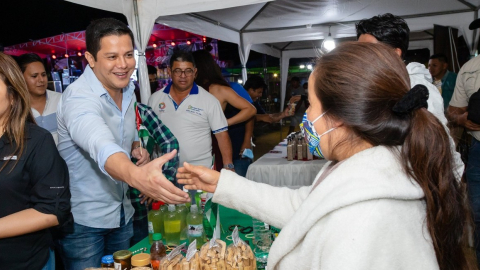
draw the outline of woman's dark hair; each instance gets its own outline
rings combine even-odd
[[[195,80],[196,83],[204,88],[208,91],[207,87],[212,84],[217,84],[225,86],[230,87],[230,86],[224,78],[219,67],[215,62],[211,54],[204,50],[200,50],[193,52],[193,57],[194,57],[197,69],[197,76]]]
[[[18,57],[17,57],[16,61],[20,68],[22,72],[23,73],[24,73],[26,69],[28,64],[35,62],[40,62],[43,66],[44,64],[43,60],[36,54],[34,53],[25,53],[27,54],[23,54]]]
[[[357,39],[363,34],[369,34],[375,37],[378,41],[389,45],[394,48],[399,48],[402,52],[401,58],[404,59],[408,49],[409,41],[409,36],[410,30],[405,20],[400,17],[393,15],[387,12],[386,14],[375,16],[369,19],[364,19],[356,24]]]
[[[133,34],[126,24],[116,19],[110,18],[102,18],[91,22],[86,29],[85,35],[86,37],[86,48],[89,53],[92,54],[96,62],[97,53],[101,48],[101,39],[106,36],[114,35],[119,36],[124,35],[128,35],[131,39],[133,48],[134,46],[134,39]]]
[[[318,60],[314,72],[314,91],[320,101],[327,120],[337,120],[353,133],[353,139],[361,139],[375,146],[386,146],[397,154],[407,175],[416,181],[425,194],[427,229],[431,236],[438,263],[441,269],[467,269],[472,266],[467,260],[465,254],[468,214],[464,191],[455,176],[453,168],[453,159],[448,135],[444,127],[435,116],[423,108],[401,115],[392,111],[392,107],[410,90],[409,76],[403,62],[389,46],[380,43],[376,44],[355,42],[342,44]],[[341,144],[356,143],[350,138],[346,138]]]
[[[7,87],[7,91],[8,95],[11,99],[11,105],[4,123],[4,134],[10,142],[16,142],[16,149],[9,155],[13,156],[15,155],[18,157],[15,166],[18,162],[25,147],[25,128],[26,122],[36,123],[30,109],[30,101],[28,89],[22,73],[13,58],[5,54],[0,52],[0,79]],[[8,161],[0,168],[0,172],[5,168],[9,161]]]
[[[263,90],[267,89],[267,86],[263,78],[257,75],[250,75],[244,85],[244,88],[248,91],[249,89],[253,89],[254,90],[260,88],[264,89]]]

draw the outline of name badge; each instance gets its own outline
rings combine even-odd
[[[2,159],[5,160],[17,160],[17,156],[6,156]]]

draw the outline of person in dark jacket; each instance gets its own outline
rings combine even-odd
[[[22,73],[15,62],[10,56],[0,53],[0,260],[2,269],[29,269],[33,270],[46,269],[51,270],[55,269],[52,236],[49,228],[63,225],[70,220],[70,205],[69,176],[66,164],[57,151],[54,140],[50,132],[36,125],[31,111],[29,95]]]

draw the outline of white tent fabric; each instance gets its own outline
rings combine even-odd
[[[431,30],[435,24],[457,28],[465,38],[473,55],[477,44],[473,44],[475,33],[467,29],[469,23],[478,17],[478,10],[480,6],[480,0],[357,0],[277,0],[273,1],[259,0],[230,1],[226,0],[182,0],[174,1],[146,0],[68,0],[77,3],[121,13],[130,16],[123,6],[132,5],[133,1],[138,1],[140,21],[146,22],[151,19],[143,19],[144,14],[140,11],[144,8],[157,15],[156,22],[190,32],[238,44],[242,67],[245,67],[250,51],[254,50],[281,58],[282,103],[286,92],[286,79],[288,68],[288,60],[293,57],[316,57],[314,47],[301,47],[298,43],[309,41],[316,45],[327,36],[330,28],[332,36],[336,39],[350,39],[355,37],[355,23],[362,19],[389,12],[405,18],[412,32]],[[420,41],[412,41],[412,47],[423,46]],[[431,41],[426,41],[425,44],[431,49]],[[246,68],[241,71],[246,80]],[[152,28],[145,25],[147,31]]]
[[[145,50],[154,25],[155,20],[160,16],[179,14],[193,12],[199,12],[240,6],[261,3],[269,1],[270,0],[244,0],[240,1],[232,0],[204,0],[200,1],[194,0],[178,0],[174,1],[152,0],[66,0],[74,3],[124,14],[125,15],[134,35],[135,41],[139,56],[138,67],[141,99],[145,104],[151,94],[145,56]],[[245,58],[248,59],[248,52]]]

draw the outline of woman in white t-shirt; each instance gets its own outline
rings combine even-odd
[[[37,54],[31,53],[26,53],[17,58],[17,62],[24,76],[30,95],[31,110],[37,124],[51,133],[54,139],[56,144],[58,144],[57,125],[56,112],[58,103],[61,97],[61,94],[53,91],[47,90],[47,84],[48,82],[46,70],[42,60]]]

